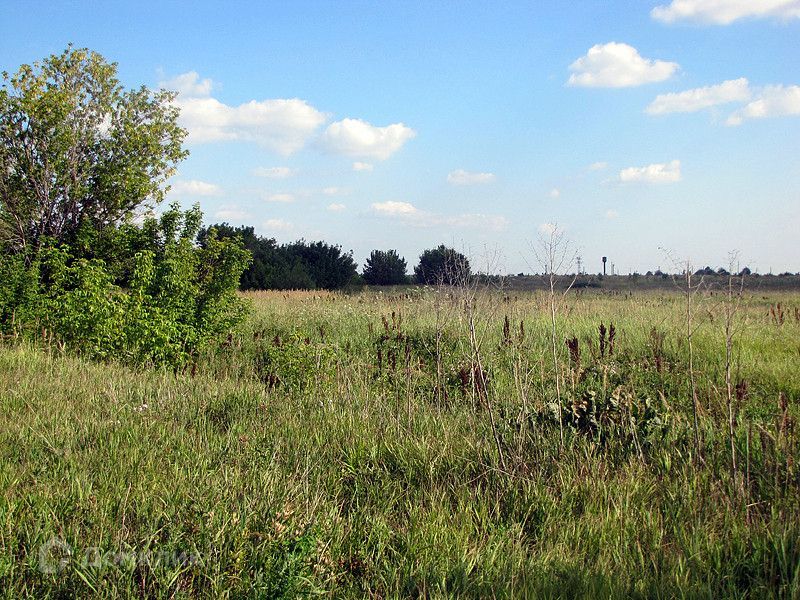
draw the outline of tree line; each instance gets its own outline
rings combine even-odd
[[[407,261],[394,250],[373,250],[360,272],[351,252],[346,252],[339,246],[321,241],[311,242],[303,240],[281,244],[272,238],[257,235],[253,226],[233,226],[227,223],[220,223],[201,229],[198,238],[201,244],[212,232],[220,239],[239,240],[252,257],[250,264],[242,273],[240,279],[240,290],[279,289],[340,289],[370,285],[378,286],[417,283],[425,285],[452,284],[471,276],[469,261],[463,254],[443,245],[423,251],[413,271],[413,275],[409,275]]]

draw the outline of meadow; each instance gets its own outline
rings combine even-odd
[[[411,287],[351,294],[323,292],[256,292],[244,294],[252,309],[244,326],[181,372],[90,361],[47,344],[6,338],[0,346],[0,584],[1,597],[215,598],[320,596],[353,598],[528,597],[800,597],[800,480],[797,425],[800,409],[800,293],[702,289],[689,298],[676,291],[614,292],[583,290],[550,296],[545,292]]]

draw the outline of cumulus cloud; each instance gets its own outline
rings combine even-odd
[[[643,58],[635,48],[625,43],[610,42],[606,44],[598,44],[589,49],[586,55],[578,59],[569,66],[571,73],[567,85],[583,87],[607,87],[612,88],[631,87],[665,80],[672,76],[680,67],[677,63]]]
[[[648,114],[659,115],[678,112],[693,112],[719,105],[735,102],[745,102],[752,96],[747,78],[740,78],[735,80],[728,80],[720,84],[692,89],[677,93],[670,93],[658,95],[645,110]]]
[[[370,163],[357,161],[353,163],[352,167],[354,171],[372,171],[374,166]]]
[[[204,97],[209,96],[214,87],[213,80],[206,78],[201,80],[198,73],[194,71],[190,71],[179,75],[171,79],[159,82],[159,87],[163,89],[174,91],[183,96],[188,97]]]
[[[278,166],[276,167],[260,167],[253,170],[252,173],[255,176],[270,179],[285,179],[291,177],[295,174],[295,170],[285,166]]]
[[[380,203],[373,203],[371,206],[372,210],[377,213],[382,215],[395,216],[400,215],[405,216],[417,214],[419,213],[418,209],[410,203],[399,201],[388,201]]]
[[[224,141],[244,141],[253,142],[278,153],[288,155],[302,148],[326,119],[325,115],[301,99],[272,99],[259,101],[253,100],[237,106],[229,106],[213,98],[187,98],[179,96],[175,101],[181,111],[179,121],[189,132],[189,142],[198,143]]]
[[[786,20],[800,17],[800,0],[672,0],[671,4],[657,6],[650,11],[653,19],[666,23],[674,23],[680,21],[686,21],[722,25],[727,25],[737,20],[745,18],[763,18],[768,17]]]
[[[302,148],[326,120],[326,115],[301,99],[279,99],[253,100],[236,106],[228,105],[210,96],[214,86],[210,79],[201,80],[196,72],[190,71],[162,83],[165,88],[177,91],[178,95],[174,102],[180,110],[179,123],[189,131],[188,141],[192,143],[203,143],[223,141],[242,141],[253,142],[284,155],[290,154]]]
[[[775,85],[764,87],[754,99],[739,110],[735,112],[727,119],[726,124],[734,126],[739,125],[746,120],[782,116],[800,115],[800,86],[789,86]]]
[[[590,171],[598,171],[606,169],[608,167],[608,163],[604,161],[598,161],[589,165],[589,167],[588,167]]]
[[[327,210],[333,212],[340,212],[345,210],[346,209],[346,205],[339,203],[332,203],[327,206]]]
[[[469,172],[462,169],[458,169],[448,173],[447,180],[450,184],[457,185],[465,185],[484,184],[489,183],[495,180],[495,176],[493,173],[479,172]]]
[[[467,228],[488,229],[494,231],[503,231],[509,224],[508,219],[502,216],[473,213],[454,215],[442,215],[420,210],[411,203],[396,201],[388,201],[381,203],[372,203],[371,208],[375,214],[400,220],[406,224],[414,227],[425,228],[440,226],[455,228]]]
[[[290,203],[294,202],[295,198],[293,194],[287,193],[274,193],[266,196],[265,200],[269,202],[284,203]]]
[[[262,223],[263,230],[264,229],[271,232],[287,232],[293,229],[293,224],[282,219],[269,219]]]
[[[323,134],[321,140],[323,147],[336,154],[385,160],[400,149],[406,142],[415,137],[416,132],[402,123],[397,123],[382,127],[378,127],[359,119],[348,118],[330,124]]]
[[[180,180],[172,183],[170,191],[173,195],[188,196],[214,196],[222,194],[222,190],[218,185],[198,180]]]
[[[409,140],[416,136],[416,132],[402,123],[394,123],[381,128],[359,119],[347,118],[331,123],[320,136],[318,131],[330,117],[300,98],[286,98],[254,100],[237,105],[229,105],[211,96],[216,84],[210,79],[201,79],[197,72],[191,71],[161,82],[162,87],[179,93],[173,102],[180,111],[179,122],[188,132],[188,142],[197,144],[230,141],[252,142],[284,155],[289,155],[301,149],[314,138],[322,147],[333,153],[360,158],[384,160],[396,152]],[[282,167],[270,169],[259,170],[259,176],[281,178]],[[357,171],[373,170],[371,163],[353,162],[353,169]]]
[[[619,181],[625,183],[637,182],[650,183],[673,183],[681,180],[681,164],[679,160],[674,160],[668,163],[658,163],[640,167],[631,167],[621,170],[619,174]]]

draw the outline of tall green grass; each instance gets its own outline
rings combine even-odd
[[[724,348],[716,296],[706,296],[699,305],[695,352],[701,414],[701,454],[694,447],[681,299],[672,294],[568,296],[559,308],[559,369],[564,382],[565,443],[560,444],[546,297],[539,294],[480,293],[474,300],[481,359],[487,374],[487,390],[476,387],[464,296],[457,291],[399,291],[387,294],[249,294],[253,314],[244,328],[183,373],[127,369],[9,340],[0,350],[0,583],[4,597],[356,597],[797,597],[800,593],[800,501],[795,423],[800,395],[800,323],[773,323],[768,309],[773,302],[800,305],[800,297],[791,294],[747,297],[737,317],[735,376],[748,390],[737,402],[736,448],[742,469],[734,480],[725,425]],[[601,321],[617,330],[613,356],[599,354],[598,327]],[[581,369],[572,367],[564,338],[579,338]],[[506,316],[511,336],[502,334]]]

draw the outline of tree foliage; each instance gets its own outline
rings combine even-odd
[[[94,357],[120,359],[128,362],[182,366],[232,328],[243,317],[244,305],[235,295],[239,278],[250,257],[238,240],[221,240],[211,231],[201,247],[194,243],[203,218],[198,206],[184,212],[175,203],[158,218],[151,211],[140,225],[132,221],[137,211],[164,199],[164,184],[186,152],[180,147],[186,132],[176,125],[178,113],[170,93],[123,89],[116,77],[116,67],[94,52],[69,48],[62,54],[20,68],[14,76],[4,73],[0,102],[0,332],[47,340]]]
[[[383,250],[373,250],[366,262],[363,271],[363,277],[366,283],[373,285],[399,285],[407,282],[408,278],[406,273],[407,269],[407,264],[405,259],[401,257],[395,250],[381,251]]]
[[[244,304],[235,294],[239,276],[249,260],[249,253],[236,240],[219,240],[212,231],[201,248],[194,243],[202,215],[197,206],[183,213],[176,203],[159,218],[148,216],[141,227],[128,222],[113,232],[114,241],[104,240],[117,251],[107,255],[108,260],[81,256],[81,251],[49,240],[26,262],[22,254],[6,255],[0,260],[0,329],[28,337],[43,336],[93,357],[118,359],[139,364],[163,364],[177,367],[185,364],[239,322],[244,314]]]
[[[67,244],[85,223],[98,230],[118,223],[143,204],[160,202],[165,194],[164,183],[187,153],[181,147],[186,132],[177,125],[178,109],[171,104],[173,94],[164,91],[152,92],[146,88],[124,90],[116,76],[117,66],[96,53],[70,46],[62,53],[30,65],[22,65],[13,76],[4,72],[0,101],[0,242],[8,252],[37,252],[47,238]]]
[[[340,289],[352,284],[357,280],[356,264],[350,252],[343,252],[340,246],[328,244],[324,242],[308,242],[301,240],[292,243],[279,245],[275,239],[258,236],[252,226],[235,227],[223,222],[200,231],[199,238],[201,245],[210,230],[215,230],[220,238],[238,238],[252,255],[252,262],[241,275],[240,288],[245,290],[256,289]]]
[[[453,285],[465,282],[471,277],[471,271],[469,261],[464,255],[451,248],[441,245],[436,248],[425,250],[420,257],[418,265],[414,269],[416,282],[427,285]]]

